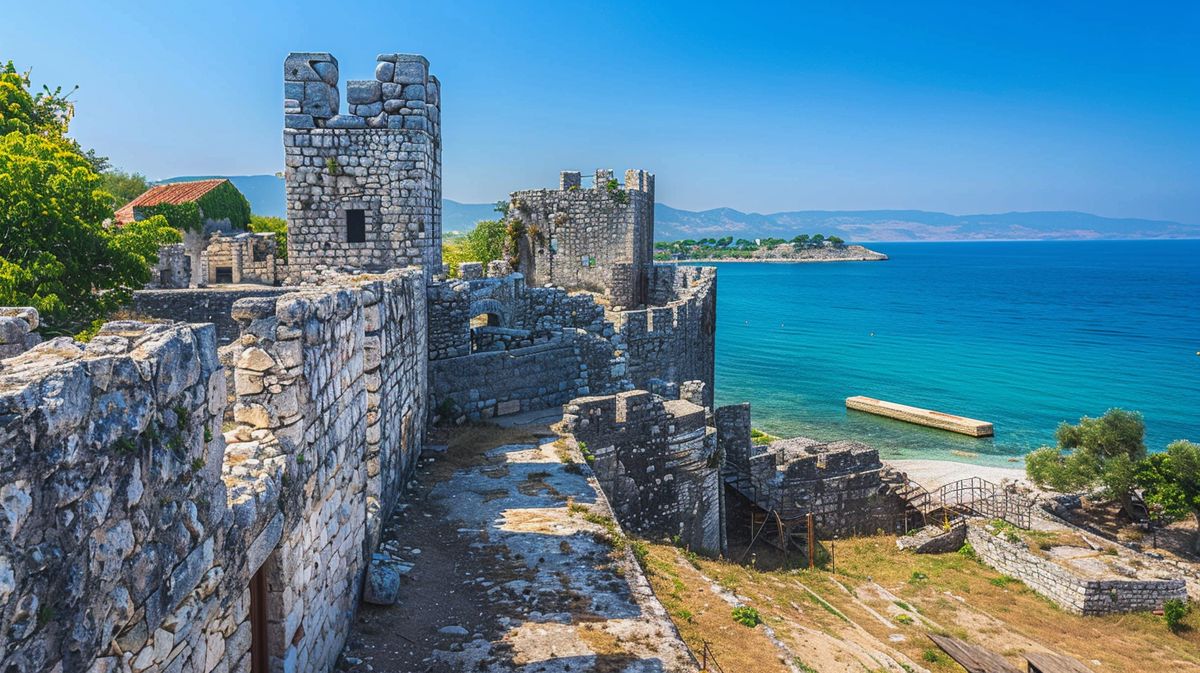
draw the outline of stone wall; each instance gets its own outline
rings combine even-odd
[[[275,255],[277,245],[275,235],[271,233],[241,233],[230,236],[213,235],[200,258],[201,274],[204,284],[213,285],[224,283],[275,285],[278,279],[277,261]],[[222,278],[222,270],[227,270],[229,275],[228,281]]]
[[[761,509],[778,512],[784,520],[799,520],[812,513],[820,536],[873,534],[878,531],[904,532],[909,509],[906,502],[885,485],[882,479],[883,466],[875,449],[854,441],[821,442],[801,437],[774,441],[766,445],[754,445],[750,438],[750,411],[748,403],[718,408],[714,413],[718,444],[724,452],[725,472],[734,488]]]
[[[226,524],[225,486],[220,480],[224,443],[219,432],[225,401],[213,327],[109,323],[86,346],[60,337],[0,363],[0,416],[7,418],[0,443],[4,448],[0,479],[6,533],[0,536],[0,667],[8,671],[52,671],[115,670],[123,659],[141,669],[178,663],[178,670],[211,671],[217,661],[235,662],[223,656],[227,638],[216,617],[242,596],[216,596],[224,571],[214,567],[215,554],[238,548],[239,540]],[[183,624],[174,618],[185,607],[192,615]],[[219,651],[210,656],[205,648],[211,643]]]
[[[595,185],[590,189],[581,189],[578,172],[564,172],[560,178],[560,189],[525,190],[512,193],[508,218],[522,221],[526,231],[519,253],[520,269],[536,285],[550,284],[572,290],[588,290],[606,294],[615,306],[635,307],[646,303],[653,256],[654,176],[642,170],[626,170],[623,189],[609,189],[612,170],[596,170]]]
[[[716,309],[716,268],[669,265],[654,265],[650,273],[650,300],[653,305],[646,309],[609,312],[609,316],[628,349],[629,376],[635,386],[646,389],[654,379],[673,382],[699,380],[706,384],[704,404],[711,407],[714,384]]]
[[[604,396],[592,396],[573,399],[564,409],[563,430],[595,457],[591,465],[621,524],[639,535],[659,539],[678,539],[683,544],[696,551],[714,556],[726,552],[722,483],[720,473],[722,458],[714,429],[707,425],[705,408],[684,400],[666,400],[641,389]]]
[[[0,495],[8,535],[0,535],[0,666],[11,671],[249,671],[252,644],[268,654],[271,670],[330,671],[349,630],[367,560],[421,450],[424,429],[427,363],[423,272],[414,269],[345,279],[334,285],[274,296],[243,298],[232,308],[241,336],[218,353],[216,331],[211,325],[110,323],[87,345],[58,338],[0,363],[0,415],[5,417]],[[253,614],[263,615],[265,639],[252,637]],[[262,578],[263,595],[251,598],[252,578]]]
[[[231,313],[235,302],[246,297],[280,296],[296,289],[264,286],[251,288],[239,287],[196,288],[181,290],[142,290],[134,293],[132,304],[134,312],[139,315],[162,320],[175,320],[192,323],[212,323],[216,326],[218,343],[226,344],[239,336],[239,328]]]
[[[380,271],[416,264],[424,266],[430,274],[441,267],[441,174],[440,83],[428,73],[428,63],[421,55],[379,54],[375,80],[347,82],[348,113],[339,114],[338,62],[328,53],[292,53],[284,63],[285,121],[284,137],[289,266],[298,276],[314,278],[326,269],[350,268]]]
[[[563,328],[543,342],[527,347],[501,351],[481,352],[458,357],[430,361],[430,407],[435,420],[473,420],[559,406],[577,397],[597,393],[613,393],[626,387],[624,357],[614,352],[611,342],[603,337],[578,328]]]
[[[1076,614],[1095,615],[1160,609],[1164,601],[1171,599],[1188,600],[1185,579],[1153,580],[1115,579],[1092,579],[1080,576],[1046,558],[1036,555],[1020,542],[1011,542],[987,530],[985,522],[976,521],[968,525],[967,540],[982,561],[1003,574],[1016,578],[1063,609]]]
[[[155,264],[151,269],[151,278],[145,287],[149,289],[175,289],[188,287],[191,280],[191,265],[183,244],[179,243],[160,246]]]

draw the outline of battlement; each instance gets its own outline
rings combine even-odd
[[[291,281],[316,280],[324,271],[351,269],[379,272],[411,265],[424,266],[429,277],[441,269],[441,168],[440,81],[429,73],[429,63],[423,56],[407,54],[379,54],[374,79],[346,81],[346,111],[341,110],[338,61],[328,52],[300,52],[290,54],[284,61],[284,137],[289,269],[293,269]]]
[[[647,171],[639,169],[630,169],[625,172],[624,189],[628,191],[636,191],[648,193],[653,198],[655,176]],[[559,191],[576,191],[582,189],[582,174],[578,171],[561,171],[560,176]],[[594,180],[592,189],[608,191],[614,178],[612,169],[597,169],[594,174]]]
[[[427,132],[436,137],[440,123],[440,81],[429,73],[429,63],[423,56],[408,54],[378,54],[374,80],[350,80],[346,82],[347,112],[341,113],[338,60],[331,54],[322,52],[296,52],[290,54],[284,61],[284,103],[285,127],[295,129],[328,128],[353,129],[402,129]]]

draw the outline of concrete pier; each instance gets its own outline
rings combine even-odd
[[[977,437],[993,436],[994,432],[991,423],[931,410],[904,405],[862,396],[854,396],[846,399],[846,408],[883,416],[911,423]]]

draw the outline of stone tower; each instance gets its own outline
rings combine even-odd
[[[430,273],[437,273],[441,264],[441,197],[440,84],[429,72],[427,59],[419,55],[380,54],[373,79],[346,82],[347,112],[340,112],[338,61],[329,53],[291,53],[284,62],[284,138],[288,234],[289,274],[293,280],[309,279],[325,269],[345,267],[374,271],[420,264]]]
[[[654,175],[643,170],[626,170],[623,184],[615,180],[611,169],[596,170],[592,188],[582,188],[580,172],[562,171],[558,188],[512,192],[509,217],[521,221],[527,233],[520,250],[520,269],[534,286],[549,283],[573,290],[590,290],[605,293],[615,306],[635,307],[647,304],[649,278],[653,269],[654,204]]]

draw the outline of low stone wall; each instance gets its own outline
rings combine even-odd
[[[139,315],[160,319],[196,323],[212,323],[216,326],[218,343],[227,344],[239,335],[238,325],[231,315],[233,304],[240,299],[252,297],[280,296],[289,292],[294,292],[296,288],[261,286],[245,286],[241,287],[174,289],[148,289],[135,292],[133,296],[133,311]]]
[[[1152,580],[1092,579],[1081,577],[1048,559],[1039,557],[1022,544],[1008,541],[989,532],[984,522],[974,522],[968,526],[967,539],[983,562],[1002,573],[1020,580],[1035,591],[1069,612],[1086,615],[1100,615],[1113,613],[1154,610],[1162,607],[1163,602],[1169,599],[1187,600],[1186,585],[1184,579]]]
[[[455,420],[473,420],[559,406],[578,396],[614,392],[624,385],[624,358],[614,354],[612,344],[604,338],[580,329],[565,328],[549,341],[524,348],[479,353],[453,358],[430,361],[431,412],[441,417],[446,415]]]
[[[705,404],[711,407],[714,382],[716,307],[716,269],[712,267],[698,267],[667,265],[655,265],[651,274],[651,299],[655,305],[645,309],[610,313],[614,325],[629,350],[629,376],[634,385],[640,388],[648,387],[652,379],[676,382],[698,380],[706,383]]]
[[[706,409],[686,400],[666,400],[641,389],[612,395],[583,397],[572,400],[564,409],[563,430],[595,457],[591,467],[622,525],[641,536],[662,539],[675,538],[693,550],[714,556],[726,552],[723,489],[720,475],[721,455],[717,446],[715,430],[706,425]]]

